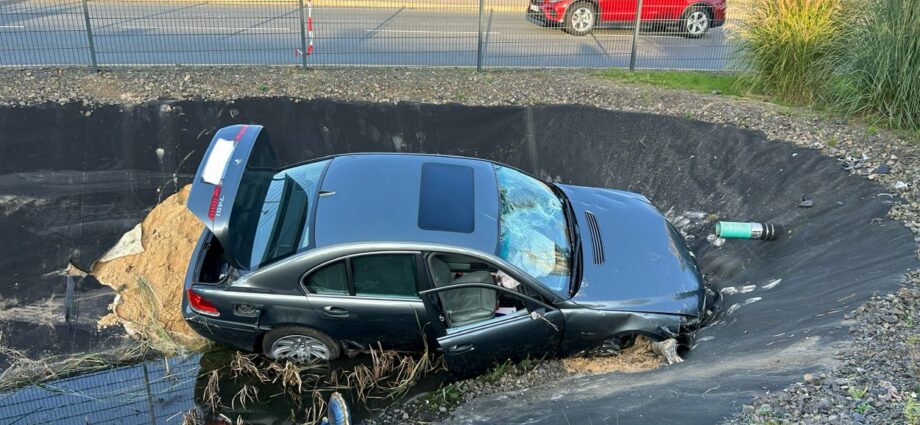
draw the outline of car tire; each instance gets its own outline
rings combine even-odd
[[[565,14],[564,30],[568,33],[577,36],[583,36],[591,33],[597,21],[597,9],[592,3],[584,1],[577,1],[570,5]]]
[[[697,6],[692,6],[685,11],[680,22],[680,30],[683,35],[688,38],[699,38],[706,34],[711,27],[712,19],[711,13],[708,8]]]
[[[330,337],[324,333],[314,329],[300,326],[286,326],[269,331],[263,338],[262,349],[264,354],[268,357],[279,361],[288,360],[298,363],[311,363],[319,361],[329,361],[337,359],[341,354],[341,346]]]

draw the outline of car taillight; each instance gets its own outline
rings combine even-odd
[[[187,291],[187,296],[189,305],[193,311],[204,315],[216,317],[220,314],[216,307],[190,288]]]
[[[213,190],[212,197],[209,207],[208,214],[208,218],[212,221],[214,221],[218,208],[220,201],[220,196],[222,185],[216,185]]]

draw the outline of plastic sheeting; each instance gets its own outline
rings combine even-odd
[[[834,364],[833,351],[848,339],[842,316],[878,292],[893,291],[907,269],[917,266],[913,236],[903,225],[886,218],[894,199],[877,196],[887,190],[862,178],[848,175],[836,161],[811,150],[768,140],[759,133],[672,117],[616,112],[573,106],[503,107],[467,107],[456,105],[384,105],[325,101],[297,102],[285,99],[257,99],[232,102],[180,102],[94,109],[88,118],[82,105],[0,109],[0,197],[3,201],[0,232],[9,243],[0,244],[0,269],[5,274],[0,293],[4,300],[16,298],[16,306],[42,305],[52,295],[63,300],[64,278],[54,273],[72,261],[87,268],[140,220],[161,197],[188,182],[216,128],[235,123],[259,123],[268,127],[282,162],[291,163],[330,154],[366,151],[439,153],[487,158],[565,183],[633,190],[645,194],[664,211],[713,213],[725,220],[782,223],[793,233],[775,242],[729,241],[719,249],[704,242],[692,245],[702,268],[725,293],[725,308],[714,324],[699,333],[699,346],[685,355],[685,363],[637,375],[606,375],[558,380],[524,392],[486,397],[460,407],[451,423],[712,423],[733,413],[760,391],[781,389],[802,375]],[[0,320],[5,343],[37,353],[104,348],[113,341],[88,329],[76,333],[65,326],[47,327],[19,318]],[[814,200],[813,208],[796,208],[803,194]],[[89,302],[79,309],[81,315],[100,314]],[[91,288],[78,282],[75,299]]]

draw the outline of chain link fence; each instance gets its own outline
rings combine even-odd
[[[197,357],[178,357],[158,362],[148,362],[47,382],[0,394],[0,424],[183,424],[183,413],[197,406],[195,402],[196,385],[199,381],[199,362]]]
[[[744,6],[719,0],[699,0],[699,4],[680,0],[219,0],[0,0],[0,66],[42,66],[81,65],[105,67],[144,65],[203,65],[402,66],[431,66],[545,68],[597,68],[620,67],[671,69],[725,70],[733,69],[734,35]]]

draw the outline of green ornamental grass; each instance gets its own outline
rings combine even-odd
[[[833,96],[833,104],[845,112],[877,117],[892,127],[903,129],[920,129],[920,0],[864,0],[867,4],[858,10],[860,18],[847,34],[845,43],[840,43],[836,65],[836,72],[831,89]]]
[[[761,0],[755,2],[739,32],[744,63],[750,68],[753,83],[761,91],[786,101],[801,103],[811,103],[819,99],[826,81],[832,70],[830,61],[848,27],[847,22],[850,18],[844,7],[844,0]]]

